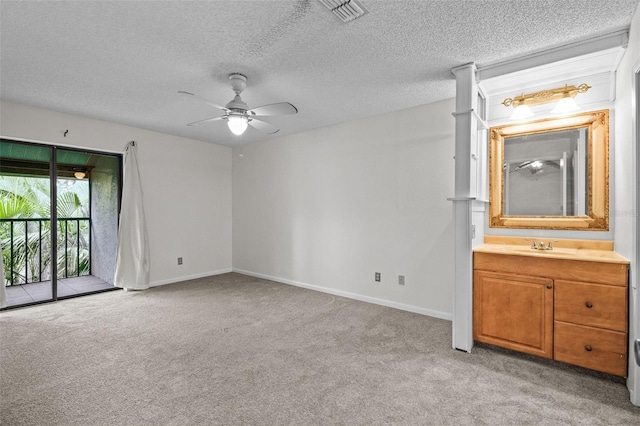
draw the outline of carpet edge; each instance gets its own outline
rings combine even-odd
[[[375,304],[432,317],[445,320],[452,321],[452,314],[429,309],[388,300],[376,298],[359,294],[330,288],[288,279],[236,268],[231,271],[250,276],[269,280],[285,284],[317,291],[356,300]]]
[[[221,270],[212,271],[186,276],[177,277],[168,279],[151,282],[149,286],[154,287],[186,281],[201,278],[229,273],[233,272],[232,268],[219,269]]]

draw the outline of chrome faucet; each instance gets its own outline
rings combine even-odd
[[[552,242],[557,242],[557,240],[546,243],[546,245],[544,241],[540,241],[539,243],[532,239],[525,239],[526,241],[530,241],[532,242],[531,249],[536,250],[553,250]]]

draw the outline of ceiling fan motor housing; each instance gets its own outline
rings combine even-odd
[[[244,75],[237,73],[233,73],[229,75],[229,79],[231,80],[232,88],[236,95],[233,100],[226,104],[225,107],[233,112],[244,115],[248,109],[248,105],[241,99],[240,94],[242,91],[246,89],[246,83],[247,79]]]
[[[229,74],[229,78],[231,81],[233,91],[238,95],[243,91],[246,89],[246,84],[247,78],[243,74],[237,73],[231,73],[233,74]]]
[[[225,107],[230,110],[235,112],[244,113],[248,109],[248,105],[241,99],[239,95],[236,95],[233,100],[228,103],[227,103]]]

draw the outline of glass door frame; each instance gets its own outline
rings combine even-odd
[[[48,149],[50,153],[49,160],[50,207],[49,218],[51,222],[50,242],[51,260],[50,264],[51,290],[51,297],[47,299],[21,304],[13,305],[0,309],[0,311],[45,303],[53,302],[70,298],[120,289],[114,286],[110,288],[59,297],[58,294],[58,268],[57,264],[58,248],[57,234],[58,232],[58,207],[57,203],[58,187],[58,150],[73,151],[85,154],[113,157],[117,160],[118,173],[117,192],[117,215],[120,215],[121,207],[123,176],[123,154],[119,153],[82,148],[78,147],[59,145],[2,137],[0,137],[0,142],[33,146]],[[91,196],[91,183],[89,186],[89,208],[92,209]],[[116,223],[116,235],[118,230],[118,223]],[[91,247],[91,240],[89,244]]]

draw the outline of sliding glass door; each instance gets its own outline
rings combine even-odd
[[[117,237],[117,223],[121,186],[121,155],[110,154],[5,140],[0,142],[0,195],[0,228],[5,281],[9,307],[47,301],[113,289],[112,285]]]
[[[52,148],[43,146],[14,143],[2,140],[0,146],[0,242],[2,249],[5,282],[9,306],[25,304],[53,299],[52,277],[54,273],[51,258],[51,251],[54,243],[51,231],[51,173]]]
[[[56,158],[57,182],[57,231],[58,235],[57,260],[57,277],[56,294],[58,298],[94,292],[113,287],[113,275],[115,266],[120,187],[120,156],[59,148],[55,150]]]

